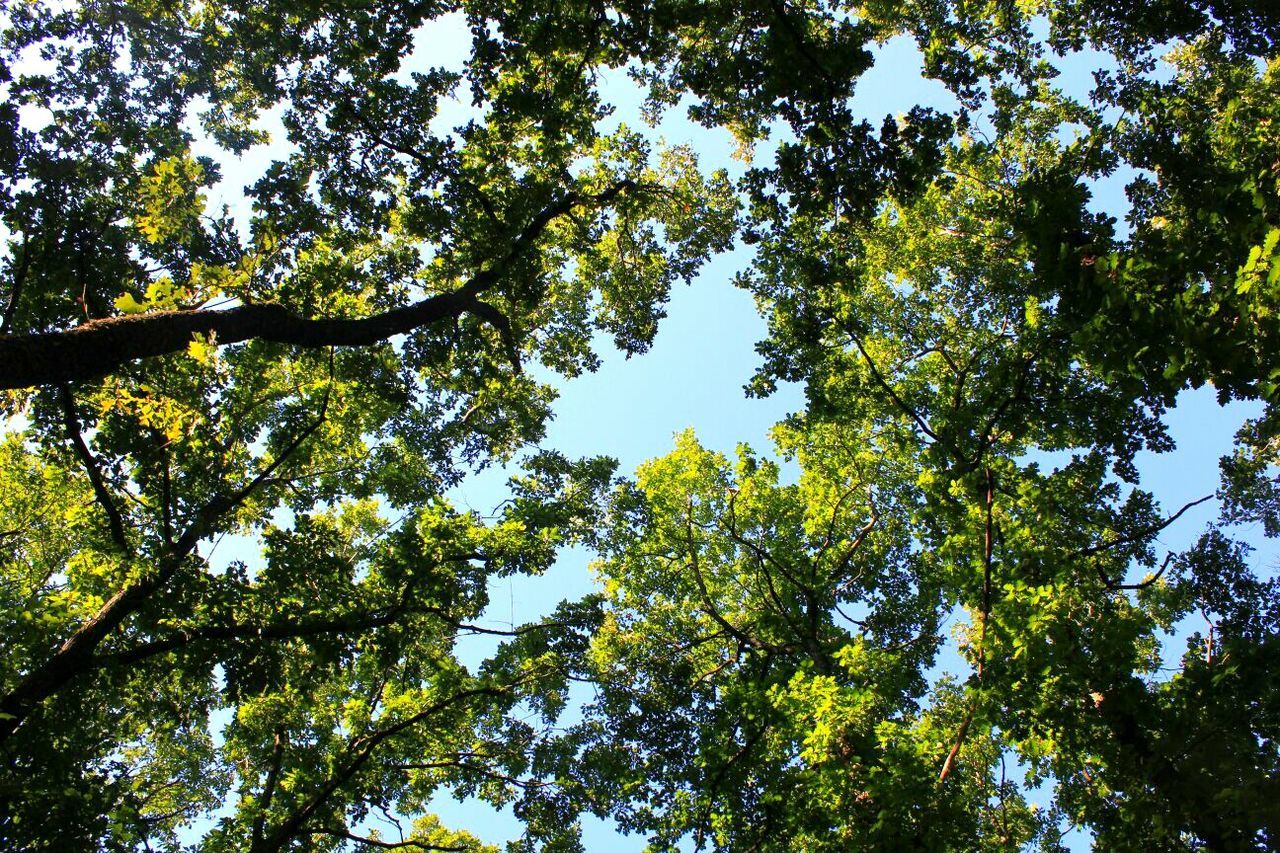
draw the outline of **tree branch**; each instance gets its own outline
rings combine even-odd
[[[63,384],[58,394],[64,418],[64,425],[73,448],[84,466],[98,502],[102,507],[107,516],[112,540],[126,557],[132,556],[132,551],[127,538],[122,517],[107,488],[96,460],[83,439],[79,418],[69,388]]]
[[[955,742],[949,752],[939,775],[938,781],[939,785],[946,780],[963,745],[974,716],[976,704],[971,704],[969,709],[959,728]]]
[[[1159,570],[1151,577],[1137,583],[1131,584],[1122,583],[1111,580],[1103,568],[1100,562],[1094,560],[1095,568],[1102,583],[1108,589],[1114,591],[1131,591],[1145,589],[1159,580],[1165,572],[1173,559],[1174,555],[1171,551],[1165,558]]]
[[[413,849],[423,851],[448,851],[452,853],[464,853],[470,848],[466,846],[447,846],[437,845],[411,839],[399,842],[391,842],[354,834],[346,830],[327,828],[308,830],[308,835],[323,835],[353,841],[357,843],[383,849]]]
[[[95,650],[101,642],[170,581],[199,542],[219,519],[240,505],[278,469],[325,420],[328,406],[327,389],[318,418],[296,435],[274,460],[246,485],[230,496],[216,495],[201,509],[156,570],[117,592],[102,605],[97,612],[71,634],[48,659],[28,673],[0,702],[0,743],[4,742],[15,732],[42,701],[55,694],[75,678],[93,668]]]
[[[905,403],[881,372],[879,368],[865,348],[860,336],[845,322],[844,330],[854,344],[876,383],[885,391],[897,408],[913,420],[922,432],[932,441],[943,443],[939,436],[934,432],[924,418],[916,410]],[[954,448],[947,444],[948,448],[956,455]]]
[[[323,634],[356,632],[391,626],[403,617],[417,614],[435,616],[456,630],[476,634],[515,637],[537,630],[568,627],[564,622],[544,622],[509,631],[490,629],[454,620],[441,608],[413,608],[397,606],[380,611],[349,614],[337,617],[296,622],[286,621],[262,625],[244,624],[205,625],[178,629],[168,635],[122,650],[94,656],[93,668],[109,665],[130,665],[201,641],[290,640]]]
[[[380,744],[457,703],[480,696],[500,696],[510,689],[483,687],[460,691],[397,723],[369,735],[356,738],[351,741],[350,748],[357,751],[347,763],[334,771],[320,788],[295,810],[264,840],[251,848],[252,853],[283,849],[288,842],[300,834],[326,833],[326,830],[311,831],[304,829],[306,823],[337,789],[347,782],[371,757]]]
[[[978,644],[977,685],[981,692],[985,667],[985,642],[991,606],[991,579],[993,558],[994,538],[993,505],[996,486],[992,470],[988,467],[985,471],[986,488],[983,562],[983,578],[980,633]],[[977,705],[976,697],[971,703],[958,731],[956,739],[939,774],[938,784],[944,783],[952,768],[966,737],[973,720]]]
[[[305,318],[275,303],[245,305],[225,310],[166,311],[98,319],[66,331],[0,337],[0,390],[93,379],[110,373],[129,363],[185,350],[195,335],[212,336],[220,346],[253,339],[310,348],[371,345],[440,321],[452,321],[469,312],[496,327],[510,358],[517,352],[508,317],[477,298],[497,283],[545,231],[552,221],[584,203],[603,205],[640,186],[632,180],[621,180],[599,193],[583,197],[573,191],[546,205],[514,239],[507,252],[456,290],[428,297],[415,303],[363,318]]]
[[[0,334],[8,333],[12,327],[18,305],[22,294],[30,264],[29,236],[24,230],[20,249],[20,259],[11,274],[11,284],[9,298],[3,316],[0,320]]]
[[[687,507],[686,528],[689,561],[702,601],[704,609],[714,622],[743,646],[758,649],[766,648],[764,644],[735,626],[726,619],[715,605],[710,595],[701,571],[698,558],[698,549],[693,532],[692,504]]]
[[[1120,536],[1115,539],[1077,550],[1072,556],[1090,556],[1110,550],[1118,546],[1130,544],[1142,540],[1159,533],[1174,523],[1189,510],[1216,497],[1211,494],[1187,503],[1176,512],[1165,520],[1149,526],[1127,536]]]
[[[410,305],[362,319],[312,319],[299,316],[283,306],[274,303],[245,305],[226,310],[167,311],[98,319],[66,331],[0,338],[0,389],[14,389],[56,383],[95,379],[134,361],[184,351],[195,335],[212,336],[220,346],[254,339],[311,348],[370,345],[444,319],[453,319],[470,310],[471,301],[465,287],[457,291],[433,296]]]
[[[267,813],[275,792],[282,763],[285,744],[285,738],[283,730],[277,730],[274,735],[273,747],[269,766],[262,793],[257,804],[257,813],[253,821],[251,835],[252,843],[255,847],[260,844],[265,826]]]

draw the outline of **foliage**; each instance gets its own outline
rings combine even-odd
[[[318,4],[113,0],[89,4],[5,3],[0,52],[0,216],[6,240],[0,370],[9,425],[0,448],[0,844],[17,849],[493,849],[433,815],[432,798],[451,794],[511,807],[526,830],[510,849],[579,850],[578,817],[593,812],[667,850],[1061,849],[1065,830],[1083,827],[1103,850],[1274,849],[1280,766],[1277,581],[1258,577],[1232,522],[1279,531],[1280,344],[1280,17],[1261,4],[1193,0],[849,3],[723,2]],[[755,250],[742,279],[770,324],[752,394],[802,381],[808,406],[775,428],[776,449],[798,477],[744,445],[731,461],[683,433],[672,452],[620,480],[611,462],[538,449],[559,382],[597,368],[601,341],[638,355],[651,345],[671,288],[740,237]],[[1222,517],[1181,553],[1159,539],[1191,507],[1165,507],[1140,484],[1138,453],[1173,449],[1163,418],[1180,391],[1205,385],[1256,408],[1222,467]],[[735,136],[746,167],[739,183],[625,125],[606,132],[605,76],[623,73],[642,88],[651,120],[676,107]],[[596,550],[599,591],[534,623],[498,633],[479,625],[494,578],[540,574],[574,544]],[[858,119],[856,86],[877,44],[909,38],[956,107],[923,104],[876,125]],[[490,518],[456,509],[446,493],[475,470],[505,463],[510,497]],[[212,208],[226,158],[262,151],[270,162],[236,210]],[[468,666],[458,641],[479,632],[504,635],[490,659]],[[228,535],[261,544],[260,558],[225,563],[214,549]],[[467,42],[461,66],[431,66],[433,38]],[[1059,72],[1081,59],[1096,66],[1087,93]],[[1125,211],[1106,197],[1105,183],[1125,182]],[[967,674],[939,675],[949,648]],[[1179,662],[1161,647],[1186,636]]]

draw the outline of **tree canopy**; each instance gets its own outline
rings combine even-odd
[[[431,801],[452,794],[512,808],[524,830],[510,850],[579,850],[582,816],[608,817],[658,850],[1061,850],[1072,827],[1106,850],[1269,850],[1280,844],[1280,582],[1253,558],[1240,526],[1280,535],[1280,9],[1246,0],[1039,0],[524,2],[29,2],[0,4],[0,397],[8,422],[0,452],[0,846],[13,850],[493,850],[468,827],[445,825]],[[715,453],[689,432],[631,476],[612,461],[539,447],[560,385],[599,367],[601,346],[644,357],[674,286],[735,245],[751,253],[739,280],[769,324],[748,394],[800,382],[806,406],[774,428],[774,452]],[[1255,411],[1199,500],[1168,507],[1141,482],[1137,454],[1172,450],[1166,414],[1181,391],[1206,385]],[[532,623],[499,632],[481,622],[495,579],[544,573],[569,546],[594,552],[597,590]],[[910,40],[952,105],[923,104],[874,124],[859,117],[859,81],[889,40]],[[733,134],[744,162],[739,178],[611,117],[607,81],[629,77],[653,123],[670,114]],[[505,503],[490,517],[455,506],[449,491],[483,467],[511,471]],[[208,203],[232,158],[259,151],[271,161],[234,210]],[[1159,537],[1192,506],[1215,500],[1220,511],[1190,548],[1169,550]],[[229,534],[259,543],[260,557],[215,565],[210,547]],[[502,635],[492,656],[468,666],[458,642],[477,632]],[[465,45],[457,69],[432,60],[442,25]],[[1104,182],[1124,184],[1124,204],[1098,201]]]

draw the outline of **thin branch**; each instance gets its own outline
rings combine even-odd
[[[834,541],[834,532],[839,513],[846,499],[856,491],[856,487],[851,487],[842,492],[842,493],[833,506],[828,521],[827,528],[822,546],[818,550],[814,558],[815,563],[822,558],[823,554],[830,548]]]
[[[711,598],[699,565],[697,546],[693,532],[692,503],[687,508],[686,524],[689,564],[702,599],[703,607],[711,618],[726,632],[746,647],[762,649],[765,645],[755,638],[750,636],[729,622],[718,610]]]
[[[1127,536],[1123,536],[1075,551],[1071,556],[1090,556],[1104,552],[1116,547],[1129,544],[1146,539],[1159,533],[1170,526],[1189,510],[1214,498],[1215,494],[1210,494],[1186,504],[1176,512],[1165,520],[1149,526]]]
[[[855,555],[877,524],[880,517],[874,503],[870,503],[871,516],[867,523],[861,528],[849,546],[844,552],[833,574],[835,578],[843,577],[848,570],[849,565]],[[840,586],[835,590],[837,598],[846,591],[864,575],[867,569],[866,564],[862,569],[855,575],[841,582]]]
[[[740,748],[724,763],[717,770],[716,774],[707,784],[705,789],[709,796],[707,805],[703,812],[703,822],[709,821],[716,791],[735,764],[751,752],[770,728],[767,723],[757,731],[748,737]],[[698,835],[700,840],[703,830],[699,826]]]
[[[1152,576],[1140,582],[1132,584],[1119,583],[1110,579],[1103,568],[1101,562],[1095,560],[1094,565],[1100,579],[1104,586],[1113,591],[1132,591],[1144,589],[1157,582],[1163,575],[1172,561],[1174,553],[1167,554],[1158,571]]]
[[[736,516],[734,512],[734,502],[731,498],[729,506],[730,525],[719,523],[718,526],[729,535],[734,542],[749,550],[757,559],[762,571],[769,575],[763,564],[767,562],[775,566],[784,579],[791,584],[798,590],[803,591],[807,598],[812,598],[812,590],[804,584],[779,560],[770,552],[738,533],[736,526]]]
[[[390,151],[409,157],[421,166],[425,175],[434,179],[441,166],[441,162],[415,147],[403,144],[395,143],[379,132],[376,127],[363,112],[348,105],[348,110],[365,130],[371,140]],[[497,225],[501,225],[502,221],[488,196],[474,183],[458,173],[451,176],[461,186],[476,197],[488,218]]]
[[[534,790],[553,786],[557,783],[552,781],[532,779],[524,779],[497,772],[487,765],[459,760],[448,761],[416,762],[399,763],[387,765],[393,769],[401,771],[454,769],[473,772],[492,780],[504,782],[522,790]]]
[[[885,391],[896,406],[913,420],[925,435],[934,441],[945,444],[916,410],[906,404],[889,383],[867,351],[860,337],[847,324],[843,324],[847,335],[854,344],[867,366],[877,384]]]
[[[447,846],[431,844],[411,838],[400,842],[392,842],[365,836],[360,836],[343,829],[322,828],[306,830],[306,835],[323,835],[348,840],[382,849],[414,849],[424,851],[451,851],[455,853],[462,853],[470,848],[466,846]]]
[[[282,849],[292,839],[301,834],[314,834],[311,830],[304,829],[306,822],[324,805],[337,789],[350,780],[371,757],[381,743],[462,701],[480,696],[498,696],[508,692],[510,688],[483,687],[460,691],[397,723],[371,734],[353,739],[349,748],[356,751],[354,757],[333,772],[325,782],[263,841],[252,848],[253,852]]]
[[[126,557],[132,557],[132,550],[129,544],[122,517],[104,481],[97,461],[83,439],[79,417],[69,388],[64,384],[59,390],[58,395],[64,418],[64,425],[69,439],[75,452],[85,469],[97,499],[107,516],[112,540]]]

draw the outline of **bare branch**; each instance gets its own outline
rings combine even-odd
[[[373,847],[384,849],[413,849],[423,851],[452,851],[456,853],[464,853],[470,848],[466,846],[448,846],[436,845],[410,838],[400,842],[392,842],[365,836],[360,836],[343,829],[321,828],[306,831],[306,835],[323,835],[353,841]]]
[[[1103,585],[1113,591],[1131,591],[1145,589],[1158,581],[1163,575],[1172,561],[1174,553],[1167,554],[1159,570],[1152,576],[1138,583],[1128,584],[1112,581],[1107,575],[1100,562],[1094,561],[1095,568]]]
[[[1123,536],[1075,551],[1071,556],[1089,556],[1105,552],[1117,547],[1144,540],[1159,533],[1174,523],[1189,510],[1216,497],[1211,494],[1187,503],[1176,512],[1165,520],[1149,526],[1127,536]]]
[[[945,782],[953,767],[959,752],[965,740],[974,716],[976,706],[972,703],[961,724],[955,741],[947,756],[939,775],[938,781],[939,785]]]

